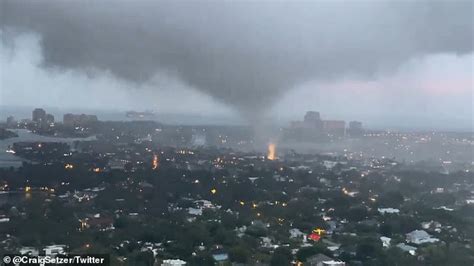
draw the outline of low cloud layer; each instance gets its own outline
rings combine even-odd
[[[12,39],[8,46],[0,46],[1,77],[0,106],[32,108],[37,107],[43,107],[47,109],[55,107],[65,110],[78,110],[83,109],[117,111],[121,112],[132,109],[143,110],[148,109],[166,113],[184,114],[195,113],[200,113],[204,115],[214,115],[216,110],[228,115],[231,110],[205,94],[187,87],[166,76],[155,76],[152,84],[143,84],[139,86],[119,80],[109,73],[105,72],[91,76],[84,72],[74,69],[50,69],[42,67],[43,57],[39,36],[32,34],[21,34]],[[8,114],[6,112],[0,119],[5,119]],[[5,36],[0,30],[0,38]]]
[[[109,71],[118,78],[139,83],[148,82],[157,72],[175,76],[191,86],[240,109],[256,109],[271,103],[285,91],[303,82],[314,79],[336,79],[346,75],[359,75],[368,76],[393,69],[410,58],[441,52],[462,54],[472,51],[472,1],[358,2],[319,2],[315,3],[263,2],[227,2],[195,1],[191,2],[67,1],[2,1],[2,28],[37,32],[41,37],[45,66],[92,72],[96,69]]]

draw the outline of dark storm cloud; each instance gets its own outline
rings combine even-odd
[[[52,67],[84,70],[97,69],[109,71],[120,79],[140,83],[148,82],[157,72],[174,75],[191,86],[235,107],[244,112],[263,110],[284,92],[305,81],[336,79],[348,75],[370,76],[380,72],[389,71],[411,58],[436,53],[467,53],[473,50],[472,1],[413,1],[379,2],[375,1],[291,2],[252,2],[192,1],[188,2],[114,1],[2,1],[2,27],[4,31],[19,30],[36,32],[41,36],[45,67]]]

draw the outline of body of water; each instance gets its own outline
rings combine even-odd
[[[18,157],[11,153],[7,152],[14,143],[19,142],[60,142],[67,143],[70,145],[75,141],[80,140],[84,141],[91,140],[95,140],[95,137],[81,138],[63,138],[43,136],[35,134],[28,130],[24,129],[19,129],[15,130],[11,130],[18,134],[18,137],[10,138],[4,140],[0,140],[0,168],[5,167],[17,167],[21,166],[24,160]]]

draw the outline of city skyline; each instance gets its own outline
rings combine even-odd
[[[186,125],[230,125],[249,126],[248,122],[237,114],[207,114],[185,113],[162,112],[148,109],[146,110],[139,109],[135,110],[129,109],[120,110],[114,109],[107,110],[80,108],[62,108],[43,106],[41,108],[46,109],[53,115],[62,118],[65,113],[86,113],[95,114],[100,120],[107,121],[123,121],[134,120],[126,114],[132,112],[151,112],[154,116],[147,116],[141,119],[160,122],[167,124]],[[453,120],[447,119],[439,123],[435,123],[431,120],[423,118],[424,123],[414,120],[405,121],[405,124],[396,123],[400,120],[400,117],[381,116],[379,117],[373,116],[372,119],[358,119],[362,116],[341,115],[328,113],[322,113],[323,119],[330,120],[340,120],[344,121],[348,124],[352,121],[361,121],[367,129],[376,130],[402,131],[403,132],[411,131],[415,132],[432,131],[439,132],[448,131],[473,132],[472,126],[468,123],[463,123],[458,120]],[[13,107],[5,106],[0,106],[0,121],[6,121],[8,117],[12,116],[18,120],[31,119],[31,110],[36,108],[33,106]],[[268,125],[285,127],[296,121],[301,120],[308,110],[290,116],[274,118],[268,118]]]

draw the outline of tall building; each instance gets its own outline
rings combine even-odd
[[[63,117],[63,123],[64,125],[68,125],[72,126],[74,125],[75,115],[70,113],[66,114],[64,114]]]
[[[12,126],[15,124],[15,120],[13,116],[8,116],[6,122],[7,126],[11,127]]]
[[[284,138],[299,141],[317,141],[323,139],[322,121],[320,117],[320,113],[315,111],[308,111],[305,115],[303,121],[292,121],[290,126],[286,131],[285,129]]]
[[[349,127],[347,131],[348,134],[353,137],[357,136],[361,136],[362,135],[364,130],[363,131],[362,122],[356,121],[352,121],[349,123]]]
[[[356,130],[362,130],[362,122],[356,121],[351,121],[349,124],[349,129]]]
[[[331,135],[340,136],[344,136],[345,134],[345,121],[339,120],[325,120],[321,122],[323,123],[323,128],[325,132]]]
[[[289,128],[286,129],[284,133],[284,138],[299,141],[317,141],[326,140],[336,136],[338,138],[346,136],[346,122],[342,120],[322,120],[319,112],[313,111],[308,111],[305,115],[303,121],[292,121]],[[357,128],[362,128],[362,122],[351,121],[351,126]]]
[[[320,114],[319,112],[313,111],[307,111],[304,117],[304,122],[312,123],[315,122],[321,121]]]
[[[305,114],[303,122],[305,125],[305,127],[312,128],[312,129],[321,131],[322,129],[322,121],[320,115],[320,113],[315,111],[309,111]]]
[[[63,119],[63,121],[64,125],[69,126],[84,126],[94,122],[95,122],[99,121],[96,115],[76,114],[67,113],[69,114],[64,114]]]
[[[51,114],[46,114],[45,118],[45,122],[49,124],[55,123],[54,122],[54,116]]]
[[[32,114],[32,118],[33,122],[41,123],[42,122],[46,120],[46,111],[44,109],[40,108],[37,108],[33,110]]]

